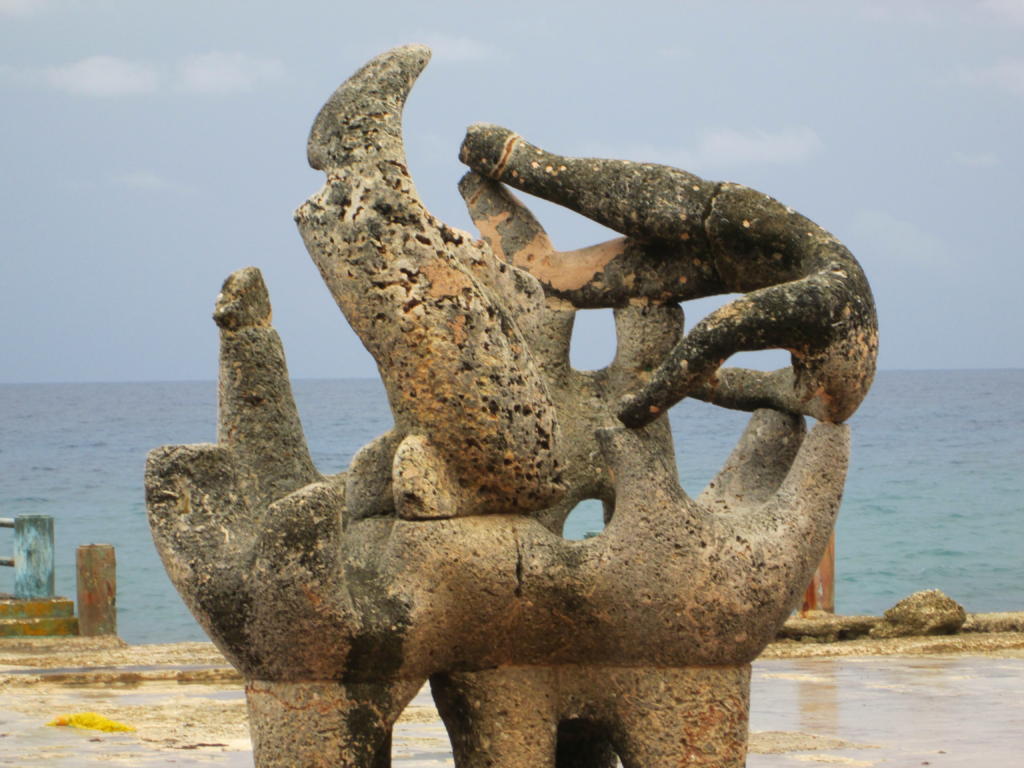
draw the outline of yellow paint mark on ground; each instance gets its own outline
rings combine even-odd
[[[63,726],[107,732],[135,732],[136,728],[107,718],[94,712],[84,712],[59,716],[46,725],[53,726]]]

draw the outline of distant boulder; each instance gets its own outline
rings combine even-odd
[[[932,589],[915,593],[900,601],[884,613],[883,620],[871,630],[870,635],[875,638],[888,638],[910,636],[953,634],[959,631],[966,620],[966,612],[962,606],[939,590]]]

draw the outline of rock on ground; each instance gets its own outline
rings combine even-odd
[[[872,637],[881,638],[949,634],[958,632],[966,620],[966,612],[961,605],[936,588],[915,593],[902,600],[884,613],[883,620],[870,631]]]

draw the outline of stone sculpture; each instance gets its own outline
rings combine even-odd
[[[257,766],[390,766],[390,728],[427,679],[450,734],[457,766],[611,767],[617,754],[627,768],[744,765],[750,665],[798,601],[829,538],[839,504],[848,453],[846,419],[864,396],[873,372],[877,335],[871,294],[856,261],[831,235],[762,194],[658,166],[556,157],[495,126],[471,127],[461,154],[472,170],[459,185],[483,239],[450,228],[430,215],[418,198],[402,152],[401,115],[406,95],[430,54],[412,45],[380,55],[340,86],[315,119],[308,159],[328,180],[295,214],[302,237],[343,313],[378,362],[396,424],[359,452],[346,473],[322,476],[306,450],[264,284],[254,267],[235,273],[224,283],[214,314],[221,335],[218,443],[153,450],[146,467],[147,502],[155,540],[170,577],[207,633],[244,676]],[[721,472],[695,500],[680,488],[665,408],[686,395],[753,412],[748,428]],[[536,220],[499,181],[551,199],[623,232],[625,239],[575,252],[557,253]],[[577,308],[615,307],[616,360],[603,371],[580,372],[568,365],[569,336]],[[560,537],[564,517],[585,497],[604,500],[607,525],[601,535],[578,543]],[[768,347],[791,349],[793,368],[772,374],[718,368],[733,351]],[[731,290],[747,293],[684,333],[680,301]],[[820,421],[806,433],[803,413]]]

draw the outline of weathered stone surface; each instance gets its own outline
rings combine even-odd
[[[566,491],[560,502],[536,513],[537,519],[553,532],[560,533],[566,516],[583,499],[601,499],[609,510],[615,499],[609,468],[597,440],[599,428],[620,425],[615,415],[618,401],[630,391],[640,387],[678,339],[682,324],[682,312],[677,306],[660,304],[640,299],[615,310],[617,345],[615,359],[607,368],[596,371],[577,371],[569,365],[569,351],[576,306],[545,289],[535,276],[516,266],[530,259],[556,254],[548,236],[530,212],[501,185],[470,172],[460,181],[460,189],[472,217],[497,259],[496,273],[505,280],[501,292],[530,347],[556,409],[562,437],[557,455]],[[658,453],[674,461],[671,435],[667,420],[654,421],[644,433],[644,439],[658,445]]]
[[[999,612],[995,613],[968,613],[966,620],[961,628],[961,632],[995,633],[1024,632],[1024,612]]]
[[[871,616],[847,616],[818,612],[813,612],[805,616],[791,616],[779,631],[776,640],[795,640],[828,643],[857,639],[871,634],[871,630],[886,621],[883,617]],[[998,613],[967,613],[963,625],[942,634],[971,633],[1024,633],[1024,612],[1002,612]],[[955,607],[949,614],[951,621],[949,626],[954,627],[959,620]],[[912,637],[916,632],[903,635],[888,635],[883,632],[873,637],[880,639],[896,636]],[[930,628],[930,623],[924,622],[917,625],[926,630]]]
[[[870,631],[871,637],[880,638],[943,634],[951,634],[959,631],[966,621],[967,616],[963,607],[939,590],[933,589],[915,593],[897,603],[883,614],[883,620]]]
[[[228,278],[214,312],[222,336],[218,444],[159,448],[147,460],[147,501],[154,538],[172,581],[208,633],[245,678],[258,766],[333,765],[385,768],[392,724],[416,689],[429,677],[451,733],[459,766],[610,766],[616,753],[627,768],[680,765],[741,766],[744,760],[750,662],[774,636],[797,603],[830,536],[841,496],[848,454],[848,429],[840,423],[860,399],[873,371],[873,314],[859,268],[838,244],[815,228],[806,244],[792,232],[810,224],[755,193],[700,180],[682,171],[615,161],[560,161],[550,169],[498,130],[472,130],[463,153],[474,169],[459,185],[482,240],[439,223],[421,204],[405,167],[401,131],[403,101],[429,53],[414,45],[375,58],[334,93],[316,119],[309,140],[309,163],[327,174],[326,185],[296,211],[306,246],[343,313],[379,363],[396,424],[361,450],[346,473],[323,477],[308,456],[263,281],[252,267]],[[705,491],[692,499],[679,485],[666,406],[686,393],[754,411],[735,451]],[[619,227],[627,239],[575,252],[557,252],[536,219],[495,178],[520,178],[524,187]],[[575,371],[567,356],[575,311],[586,306],[614,306],[618,347],[614,363],[599,371]],[[797,348],[795,370],[769,375],[716,371],[726,351],[749,347],[756,338]],[[579,543],[560,537],[565,518],[579,500],[602,499],[608,524],[600,535]],[[679,301],[728,289],[750,293],[684,336]],[[754,217],[753,236],[728,229],[735,212]],[[779,265],[761,251],[793,234]],[[639,419],[620,411],[624,397],[643,405]],[[775,315],[792,299],[800,306],[783,324]],[[828,355],[845,343],[848,357],[842,365]],[[684,357],[700,374],[676,376]],[[805,413],[822,421],[808,431]]]
[[[750,665],[676,668],[565,665],[557,667],[515,667],[434,677],[431,682],[433,695],[452,740],[456,765],[468,767],[550,765],[558,743],[583,735],[557,764],[561,766],[591,766],[613,768],[615,750],[625,766],[668,768],[683,765],[741,768],[745,763],[749,702]]]
[[[641,391],[627,399],[619,415],[629,427],[647,424],[684,396],[695,396],[726,407],[748,410],[765,407],[810,415],[822,421],[842,422],[856,410],[873,380],[877,350],[877,323],[872,295],[859,264],[839,241],[812,222],[768,196],[736,184],[708,182],[689,173],[659,165],[555,155],[535,147],[507,129],[483,124],[469,128],[459,157],[476,172],[578,212],[627,236],[579,253],[544,255],[544,245],[532,244],[516,263],[532,272],[552,290],[581,306],[621,306],[637,296],[667,302],[733,292],[746,293],[697,323],[677,344]],[[724,361],[737,351],[783,348],[792,354],[792,367],[770,374],[742,369],[717,372]],[[562,261],[573,263],[571,271],[561,267]]]
[[[256,766],[300,766],[311,768],[334,768],[341,766],[390,766],[390,733],[394,722],[422,685],[422,681],[389,680],[385,683],[350,683],[316,680],[293,682],[274,682],[251,680],[246,683],[246,698]]]
[[[421,204],[406,167],[401,132],[401,113],[408,90],[430,56],[425,48],[409,47],[394,55],[375,59],[336,91],[318,115],[309,138],[309,164],[327,174],[327,185],[298,209],[295,216],[305,243],[341,310],[379,364],[400,434],[423,436],[433,448],[415,458],[406,450],[406,462],[421,463],[425,472],[451,475],[450,493],[457,504],[441,510],[422,510],[427,517],[496,512],[512,507],[528,511],[549,506],[562,491],[555,452],[558,435],[552,405],[528,347],[490,283],[489,255],[470,236],[437,222]],[[394,487],[396,503],[416,488]],[[403,508],[422,506],[422,498]],[[426,466],[432,462],[444,464],[432,470]]]
[[[776,640],[795,640],[828,643],[850,640],[865,636],[883,620],[879,617],[871,616],[844,616],[821,612],[812,612],[806,616],[795,616],[788,619],[778,633]]]

